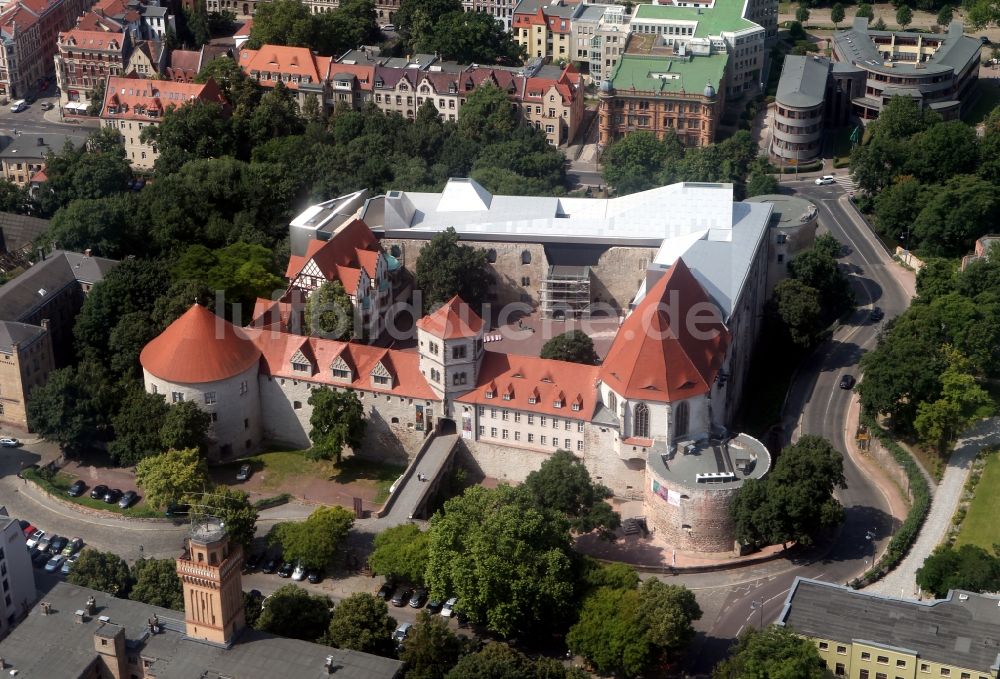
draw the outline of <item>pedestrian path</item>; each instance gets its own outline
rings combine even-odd
[[[843,174],[841,175],[834,175],[835,183],[842,187],[848,195],[853,195],[857,190],[857,186],[849,174]]]

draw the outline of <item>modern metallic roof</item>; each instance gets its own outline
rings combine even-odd
[[[827,78],[831,63],[828,58],[815,56],[786,55],[781,73],[776,94],[776,102],[798,108],[810,108],[822,105],[826,88]]]

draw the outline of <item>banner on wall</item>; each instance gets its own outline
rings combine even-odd
[[[654,478],[651,483],[652,492],[665,500],[670,504],[676,506],[680,506],[681,502],[681,495],[678,491],[670,490],[663,486],[656,480]]]
[[[472,439],[472,415],[470,410],[464,410],[462,416],[462,438],[467,439]]]
[[[424,405],[415,405],[415,431],[424,431]]]

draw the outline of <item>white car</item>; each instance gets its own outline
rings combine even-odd
[[[38,543],[45,535],[45,532],[41,530],[37,530],[33,533],[27,538],[26,543],[27,548],[30,549],[34,548]]]
[[[835,183],[835,177],[831,175],[825,175],[815,179],[815,185],[827,185]]]
[[[442,617],[449,618],[454,615],[454,608],[457,603],[457,597],[452,597],[447,600],[441,610],[440,614]]]
[[[20,112],[24,110],[28,107],[27,102],[22,99],[16,101],[11,104],[10,108],[11,112],[16,113]]]
[[[5,447],[14,448],[20,446],[20,441],[15,438],[4,437],[6,438],[0,438],[0,446]]]
[[[306,569],[303,564],[297,563],[293,571],[291,578],[294,581],[303,581],[306,577]]]
[[[407,637],[412,625],[410,622],[404,622],[397,627],[393,635],[393,639],[399,648],[403,643]]]

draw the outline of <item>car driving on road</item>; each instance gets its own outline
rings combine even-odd
[[[815,185],[829,185],[835,183],[835,177],[832,175],[825,175],[815,179]]]
[[[848,390],[853,388],[856,382],[855,378],[851,375],[847,374],[842,377],[839,384],[840,388],[843,389]]]
[[[21,445],[19,439],[9,437],[0,438],[0,446],[5,447],[11,448],[15,448]]]

